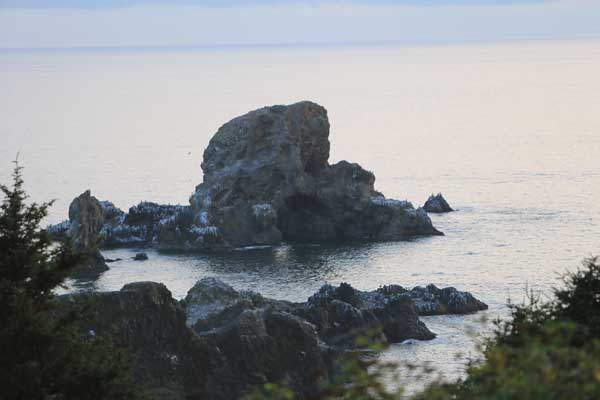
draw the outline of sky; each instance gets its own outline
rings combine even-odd
[[[312,0],[306,1],[232,0],[0,0],[0,48],[115,47],[209,46],[240,45],[277,45],[400,42],[405,43],[433,43],[591,37],[600,37],[600,0]]]

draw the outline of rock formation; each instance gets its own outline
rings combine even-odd
[[[184,301],[187,315],[187,324],[201,337],[213,346],[220,349],[224,363],[232,369],[232,373],[244,388],[271,382],[285,382],[300,398],[313,397],[329,382],[332,351],[322,343],[313,325],[290,312],[290,303],[263,298],[260,294],[249,292],[238,292],[222,282],[211,278],[200,280],[189,292]]]
[[[71,240],[75,250],[84,251],[97,248],[99,244],[99,237],[102,227],[104,219],[104,213],[99,201],[95,197],[91,196],[90,190],[87,190],[72,201],[69,207],[69,217],[70,225],[67,233]]]
[[[190,198],[190,206],[166,206],[144,202],[124,213],[109,202],[101,202],[105,217],[101,230],[105,246],[154,245],[163,250],[220,250],[255,245],[272,245],[285,241],[300,241],[369,240],[376,241],[399,240],[422,235],[442,235],[433,226],[425,210],[421,208],[415,209],[410,202],[388,199],[374,189],[375,176],[357,164],[344,161],[329,165],[329,123],[326,109],[314,103],[302,102],[291,105],[266,107],[236,118],[222,126],[212,138],[204,153],[202,165],[205,177]],[[60,225],[50,230],[60,233]]]
[[[119,292],[91,292],[60,296],[65,311],[81,307],[89,309],[93,312],[84,313],[84,320],[80,322],[81,331],[90,338],[108,336],[116,346],[127,349],[132,356],[134,379],[147,387],[155,398],[176,400],[213,398],[222,400],[227,396],[219,396],[220,389],[211,385],[211,374],[218,374],[223,365],[215,364],[217,350],[211,348],[189,329],[185,325],[185,311],[164,285],[150,282],[142,282],[125,285]]]
[[[68,227],[64,233],[65,236],[69,238],[73,246],[74,250],[81,254],[82,259],[74,271],[74,275],[82,275],[97,274],[109,270],[103,257],[98,249],[101,243],[101,232],[104,222],[104,212],[99,201],[87,190],[71,202],[69,209],[69,222]],[[64,223],[63,227],[67,227]]]
[[[304,303],[295,303],[265,298],[259,294],[249,291],[238,292],[228,285],[214,278],[206,278],[199,281],[189,292],[185,300],[188,326],[192,327],[198,332],[208,331],[228,324],[243,313],[250,311],[263,313],[267,310],[292,314],[310,322],[315,328],[319,338],[329,345],[339,348],[352,348],[356,338],[364,335],[376,328],[381,328],[382,335],[377,339],[386,343],[397,343],[408,339],[427,340],[433,339],[435,335],[417,318],[422,315],[465,314],[487,309],[487,305],[474,298],[470,293],[458,291],[454,288],[439,289],[433,285],[408,290],[398,285],[389,285],[370,292],[359,291],[347,284],[343,283],[337,287],[325,285]]]
[[[355,164],[344,161],[329,165],[329,123],[326,110],[315,103],[301,102],[287,106],[276,106],[263,108],[234,119],[221,127],[211,140],[204,154],[202,166],[204,179],[190,199],[196,225],[200,227],[213,227],[227,245],[235,247],[278,243],[282,240],[316,241],[335,240],[397,240],[419,235],[439,234],[423,209],[415,210],[409,202],[390,200],[374,190],[375,175]]]
[[[292,314],[268,310],[245,310],[222,325],[215,325],[214,329],[196,330],[187,326],[185,306],[173,299],[165,285],[149,282],[127,284],[118,292],[91,292],[60,296],[64,313],[78,306],[92,310],[80,324],[82,333],[90,337],[110,337],[116,346],[127,349],[132,355],[134,377],[136,381],[147,387],[154,398],[180,400],[225,400],[242,398],[245,393],[268,382],[287,382],[299,398],[306,398],[320,389],[320,385],[329,382],[329,371],[332,353],[319,340],[312,325]]]
[[[147,254],[143,252],[139,252],[141,253],[136,253],[136,254],[133,258],[134,261],[145,261],[149,259]]]
[[[432,284],[425,287],[417,286],[407,293],[414,302],[418,314],[422,316],[431,315],[454,314],[468,314],[487,309],[488,306],[474,297],[471,293],[458,291],[456,288],[450,287],[441,289]],[[393,285],[380,289],[383,290],[396,290],[397,286]]]
[[[423,207],[427,212],[434,213],[445,213],[454,211],[450,206],[440,192],[436,195],[431,195],[426,202]]]
[[[408,290],[396,285],[386,286],[371,292],[359,291],[346,284],[335,287],[326,284],[303,304],[270,299],[250,291],[236,291],[230,286],[214,278],[203,278],[193,287],[182,302],[175,301],[165,285],[149,282],[127,284],[119,292],[90,292],[60,296],[63,313],[80,307],[89,310],[80,322],[81,332],[91,338],[107,336],[119,347],[125,348],[132,354],[135,380],[146,386],[157,399],[235,399],[268,382],[284,382],[294,391],[296,398],[313,398],[331,379],[336,370],[335,359],[342,352],[354,348],[355,339],[380,326],[381,335],[373,339],[385,342],[398,342],[407,339],[430,339],[435,337],[418,318],[417,314],[432,315],[436,314],[474,312],[488,307],[468,294],[452,288],[438,289],[431,285]]]

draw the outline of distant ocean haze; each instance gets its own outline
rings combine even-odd
[[[88,188],[101,200],[107,199],[124,209],[143,200],[185,204],[202,177],[202,152],[217,129],[228,120],[260,106],[312,100],[328,108],[331,125],[331,160],[351,160],[374,172],[376,188],[389,196],[422,204],[432,192],[441,192],[458,212],[432,216],[434,224],[447,235],[408,242],[367,244],[361,246],[293,245],[221,255],[166,255],[148,251],[151,260],[141,263],[127,261],[135,249],[107,250],[107,258],[123,258],[95,282],[71,282],[73,290],[114,290],[131,281],[150,280],[164,282],[179,299],[201,276],[216,276],[240,289],[254,289],[269,297],[303,301],[325,282],[348,282],[361,290],[395,282],[406,286],[433,283],[469,291],[490,305],[489,317],[506,314],[506,299],[522,300],[525,286],[547,292],[567,268],[576,268],[583,257],[600,253],[600,159],[600,41],[577,40],[434,46],[293,47],[136,50],[0,51],[0,130],[1,182],[8,182],[13,160],[19,151],[32,201],[57,200],[47,221],[54,223],[66,218],[70,200]],[[427,317],[426,324],[441,335],[435,341],[391,348],[390,358],[432,362],[449,377],[461,372],[454,353],[474,354],[474,340],[467,331],[489,332],[489,325],[480,325],[477,315],[466,317]]]
[[[310,0],[279,1],[271,0],[240,1],[236,0],[170,0],[2,0],[0,4],[0,48],[163,46],[216,46],[223,45],[361,43],[385,42],[420,43],[452,43],[470,41],[482,41],[600,37],[600,4],[595,0]]]

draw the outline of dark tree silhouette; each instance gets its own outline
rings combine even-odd
[[[144,392],[133,383],[126,354],[115,348],[105,339],[85,336],[77,327],[77,311],[66,313],[60,311],[60,304],[54,290],[59,287],[80,259],[67,244],[55,246],[47,233],[40,225],[52,203],[26,204],[27,196],[23,188],[22,168],[15,160],[12,187],[0,185],[4,198],[0,206],[0,397],[7,400],[13,399],[137,399],[145,397]]]

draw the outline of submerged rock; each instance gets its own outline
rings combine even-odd
[[[147,254],[142,252],[143,253],[138,253],[132,258],[136,261],[143,261],[148,260],[148,258]]]
[[[409,201],[388,199],[374,189],[375,176],[357,164],[344,161],[329,165],[329,123],[326,109],[316,104],[306,101],[286,106],[265,107],[234,119],[222,126],[212,138],[204,153],[202,167],[204,173],[203,182],[197,186],[190,199],[190,206],[161,205],[144,202],[123,212],[109,202],[100,202],[103,217],[100,232],[105,246],[153,245],[163,250],[219,250],[250,246],[279,244],[282,240],[297,241],[370,240],[375,241],[400,240],[422,235],[442,235],[433,226],[425,210],[415,209]],[[58,239],[66,228],[63,224],[48,228]],[[96,232],[98,219],[91,220]]]
[[[454,211],[450,206],[441,193],[436,194],[438,195],[431,195],[426,202],[423,207],[427,212],[434,213],[445,213]]]

